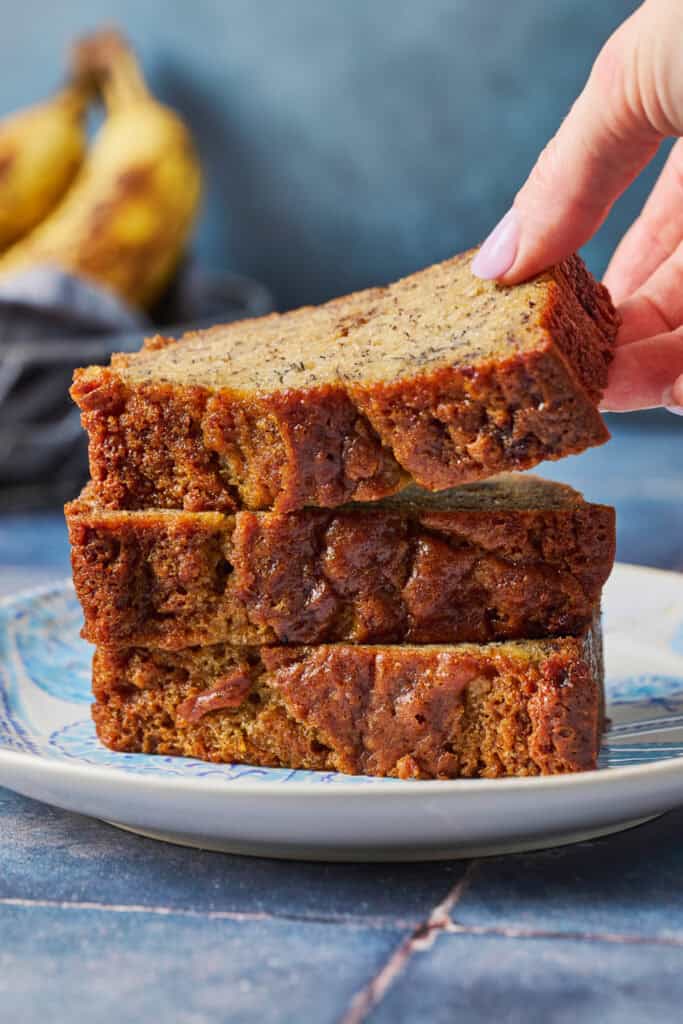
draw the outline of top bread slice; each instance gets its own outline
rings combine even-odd
[[[373,288],[319,306],[187,334],[179,341],[158,337],[148,341],[139,353],[114,356],[110,366],[77,370],[72,391],[88,433],[91,474],[101,505],[121,509],[164,508],[227,511],[243,508],[288,511],[308,506],[334,507],[352,500],[372,501],[396,492],[412,480],[433,491],[571,454],[605,441],[609,436],[596,407],[604,387],[619,320],[608,295],[576,255],[527,283],[509,288],[475,278],[470,272],[471,253],[465,253],[383,288]]]

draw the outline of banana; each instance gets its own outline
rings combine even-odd
[[[28,232],[45,217],[67,190],[82,163],[86,144],[83,122],[88,99],[86,90],[76,85],[65,88],[49,100],[0,120],[0,251]]]
[[[82,40],[74,50],[74,74],[79,83],[93,82],[103,94],[106,116],[82,168],[63,200],[39,226],[0,256],[0,275],[18,271],[38,264],[51,265],[88,278],[113,291],[133,306],[147,309],[161,295],[179,261],[198,209],[201,189],[201,169],[187,129],[178,115],[151,97],[132,51],[120,35],[110,29]]]

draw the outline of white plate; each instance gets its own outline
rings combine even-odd
[[[345,860],[461,857],[543,847],[603,834],[624,828],[683,803],[683,575],[618,564],[605,591],[608,714],[614,725],[602,750],[600,770],[576,775],[503,780],[409,781],[356,778],[330,773],[268,769],[239,765],[214,765],[190,759],[112,753],[99,745],[89,717],[90,649],[78,636],[82,618],[70,584],[5,600],[0,606],[0,783],[28,796],[158,838],[213,849],[267,856]]]

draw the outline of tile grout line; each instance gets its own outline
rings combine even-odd
[[[449,934],[460,935],[485,936],[515,939],[552,939],[626,945],[650,945],[683,948],[683,939],[675,936],[651,936],[635,933],[565,931],[537,929],[511,925],[507,926],[463,925],[451,921],[446,924],[444,931]]]
[[[159,916],[193,918],[214,921],[224,920],[238,922],[287,921],[300,923],[345,925],[350,927],[367,928],[379,930],[404,930],[412,926],[412,922],[398,918],[386,918],[379,916],[320,915],[290,914],[273,914],[265,911],[259,912],[196,910],[189,908],[134,904],[109,904],[91,901],[40,899],[30,899],[14,897],[0,897],[0,908],[5,907],[24,909],[53,909],[69,911],[90,911],[120,914],[147,914]]]
[[[416,952],[422,952],[431,948],[440,933],[450,929],[452,925],[450,914],[476,873],[477,861],[470,861],[462,876],[446,895],[445,899],[434,907],[427,920],[421,923],[397,947],[377,973],[366,985],[353,996],[347,1010],[337,1024],[363,1024],[372,1010],[379,1005],[390,988],[405,969],[409,961]]]
[[[268,914],[261,912],[217,911],[200,911],[189,908],[177,908],[139,904],[109,904],[92,901],[67,901],[48,899],[30,899],[5,897],[0,899],[0,907],[10,907],[24,909],[47,909],[95,911],[122,914],[128,913],[139,914],[147,913],[158,916],[177,916],[220,920],[249,921],[261,921],[271,918]]]
[[[683,948],[683,937],[621,932],[593,932],[541,929],[522,926],[466,925],[452,919],[450,913],[474,875],[475,862],[471,862],[462,878],[449,892],[446,898],[432,910],[427,921],[413,928],[411,934],[392,955],[392,960],[404,946],[409,946],[412,952],[430,948],[439,933],[503,938],[550,939],[631,945],[649,945]],[[373,916],[274,914],[266,912],[209,911],[139,904],[107,904],[94,901],[69,901],[12,897],[0,897],[0,908],[78,910],[124,914],[128,913],[234,922],[290,921],[305,924],[332,924],[381,930],[404,930],[412,926],[412,922],[399,918],[388,918]],[[353,1024],[356,1018],[344,1017],[341,1024]]]
[[[364,1024],[370,1014],[382,1001],[393,984],[404,971],[413,955],[430,949],[440,934],[487,936],[515,939],[519,938],[536,939],[564,939],[569,941],[598,942],[628,945],[650,945],[683,948],[683,938],[641,935],[630,933],[555,931],[511,926],[501,927],[490,926],[462,925],[452,920],[451,913],[474,878],[478,869],[478,861],[472,860],[468,865],[462,877],[453,887],[442,902],[436,905],[425,922],[421,923],[407,938],[402,941],[367,985],[353,996],[348,1008],[337,1024]]]

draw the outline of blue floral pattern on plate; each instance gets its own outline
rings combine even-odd
[[[293,780],[318,785],[350,785],[374,781],[331,773],[263,768],[245,765],[215,765],[193,759],[114,753],[98,742],[89,714],[91,649],[80,637],[81,614],[70,583],[45,591],[5,601],[0,607],[0,747],[44,758],[69,760],[135,774],[275,782],[285,784]],[[631,673],[609,673],[607,685],[608,711],[612,723],[601,752],[600,767],[607,769],[629,764],[643,764],[666,758],[683,756],[683,660],[678,651],[679,637],[683,635],[683,611],[673,630],[669,649],[681,672],[650,672],[647,652],[630,656],[628,662],[635,670]],[[616,614],[614,630],[620,629]]]
[[[16,651],[32,681],[46,693],[62,701],[90,704],[90,676],[92,649],[81,641],[78,636],[82,622],[81,612],[73,592],[65,589],[52,591],[48,597],[33,600],[15,608],[11,625],[11,634],[16,645]]]

